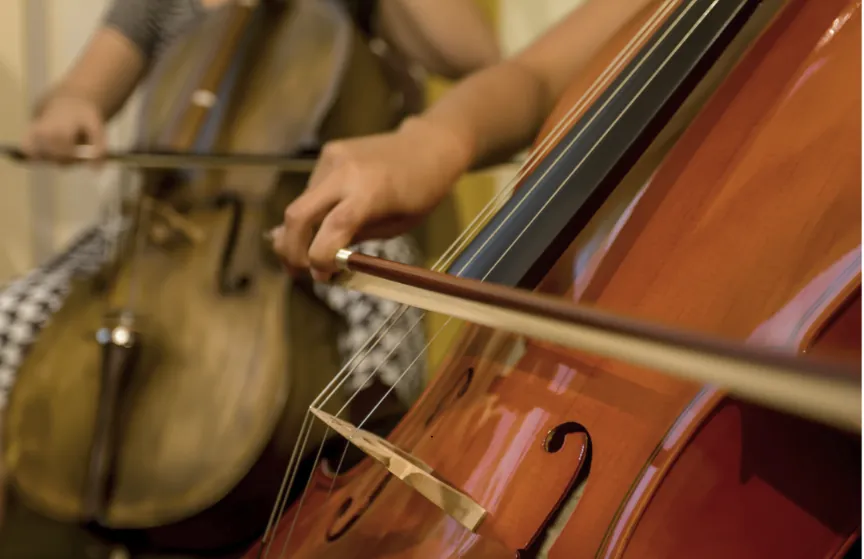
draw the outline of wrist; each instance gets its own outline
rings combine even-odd
[[[405,118],[399,128],[399,133],[421,138],[425,144],[439,147],[435,151],[440,159],[439,163],[455,174],[460,175],[467,171],[471,166],[475,158],[475,143],[469,135],[461,132],[443,123],[438,122],[424,115],[412,116]]]
[[[58,101],[68,100],[81,103],[94,104],[88,95],[65,85],[59,85],[38,101],[33,110],[33,117],[39,117],[49,105]]]

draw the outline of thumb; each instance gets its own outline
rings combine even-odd
[[[36,144],[32,127],[25,135],[22,140],[20,148],[22,153],[28,158],[33,158],[36,152]]]
[[[368,202],[361,202],[347,198],[336,205],[323,221],[310,246],[308,254],[313,278],[318,281],[328,281],[333,273],[337,271],[335,257],[338,251],[351,245],[353,240],[361,226],[369,219],[371,214]]]
[[[92,150],[89,156],[98,161],[96,163],[104,157],[106,150],[106,144],[105,129],[103,121],[97,114],[93,113],[88,115],[81,123],[82,131],[87,143],[90,144]]]

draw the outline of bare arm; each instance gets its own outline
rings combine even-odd
[[[94,33],[71,67],[35,108],[34,118],[22,142],[22,149],[31,157],[60,162],[73,161],[76,146],[81,143],[91,144],[97,157],[106,151],[105,123],[120,110],[143,77],[154,47],[159,39],[159,18],[163,15],[162,3],[154,0],[112,0],[101,25]]]
[[[446,130],[457,137],[471,166],[480,166],[508,158],[529,145],[569,83],[611,37],[650,2],[650,0],[590,0],[571,13],[541,37],[516,56],[470,76],[452,89],[420,118]]]
[[[117,113],[132,93],[145,73],[146,61],[139,48],[125,36],[112,27],[105,26],[98,29],[68,72],[41,103],[37,111],[53,98],[60,96],[70,96],[92,103],[100,112],[106,121]]]
[[[498,61],[500,56],[498,46],[490,23],[473,0],[381,0],[379,7],[383,35],[406,55],[419,63],[427,70],[451,79],[457,79]]]

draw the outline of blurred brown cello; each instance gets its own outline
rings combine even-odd
[[[421,399],[385,442],[314,407],[309,411],[375,457],[340,475],[322,467],[308,478],[290,470],[286,483],[304,486],[304,496],[289,509],[276,506],[272,529],[246,557],[308,559],[548,557],[801,558],[844,557],[860,535],[861,183],[861,3],[848,0],[761,2],[746,0],[667,0],[655,2],[616,36],[564,96],[515,184],[467,234],[474,240],[444,256],[436,274],[342,253],[345,285],[420,304],[439,298],[455,309],[481,305],[490,315],[474,314],[484,326],[468,326]],[[795,400],[781,410],[753,402],[778,400],[790,387],[774,381],[747,398],[697,379],[718,355],[731,358],[737,350],[751,363],[736,375],[738,384],[761,382],[769,361],[786,362],[786,381],[836,382],[844,396],[839,427],[796,414]],[[510,306],[546,308],[549,314],[595,320],[587,338],[613,333],[631,340],[605,352],[581,351],[534,336],[491,325],[508,294]],[[684,357],[677,374],[632,363],[638,346],[673,339]],[[546,294],[543,300],[481,287],[455,277]],[[837,377],[830,374],[815,358],[840,363]],[[833,400],[817,401],[824,418],[832,415]],[[671,360],[665,352],[653,353],[654,361]]]
[[[135,151],[117,157],[144,168],[140,190],[125,193],[120,218],[126,227],[103,270],[93,279],[80,280],[33,346],[14,386],[4,427],[4,454],[11,482],[26,504],[49,517],[143,538],[148,546],[214,548],[247,543],[262,532],[272,497],[295,441],[304,409],[338,369],[335,316],[306,289],[290,284],[278,263],[269,258],[262,234],[304,184],[314,161],[298,157],[310,141],[386,131],[397,119],[391,71],[337,2],[230,2],[204,19],[163,55],[152,70]]]

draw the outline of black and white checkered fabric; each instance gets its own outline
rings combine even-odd
[[[22,363],[27,349],[35,340],[39,332],[53,314],[60,309],[70,288],[70,281],[79,273],[94,273],[105,254],[105,237],[101,228],[95,228],[86,232],[71,244],[69,249],[42,266],[10,282],[0,290],[0,410],[5,407],[7,396]]]
[[[420,312],[413,308],[398,316],[386,334],[370,347],[363,346],[385,323],[400,305],[321,283],[315,289],[317,295],[333,310],[344,318],[346,327],[337,342],[344,363],[350,362],[351,375],[345,387],[349,395],[367,384],[374,375],[390,387],[402,376],[394,391],[406,404],[411,404],[422,389],[425,378],[425,334]],[[71,244],[67,250],[44,265],[0,288],[0,411],[5,407],[7,397],[28,349],[53,314],[61,308],[69,291],[72,279],[79,275],[93,274],[105,260],[109,243],[115,234],[105,228],[97,227],[87,231]],[[418,263],[419,251],[406,237],[384,241],[371,241],[352,248],[356,251],[406,263]],[[352,359],[362,347],[365,358]]]
[[[338,340],[339,353],[347,358],[357,355],[356,359],[348,363],[352,373],[346,386],[349,391],[356,391],[375,376],[388,386],[395,386],[394,391],[403,402],[410,403],[419,395],[426,377],[425,334],[422,311],[387,300],[377,298],[328,284],[316,284],[315,292],[326,304],[344,317],[348,327]],[[367,241],[351,248],[357,252],[407,264],[418,264],[420,251],[408,237],[398,237],[385,241]],[[367,347],[366,342],[375,334],[377,342]]]

